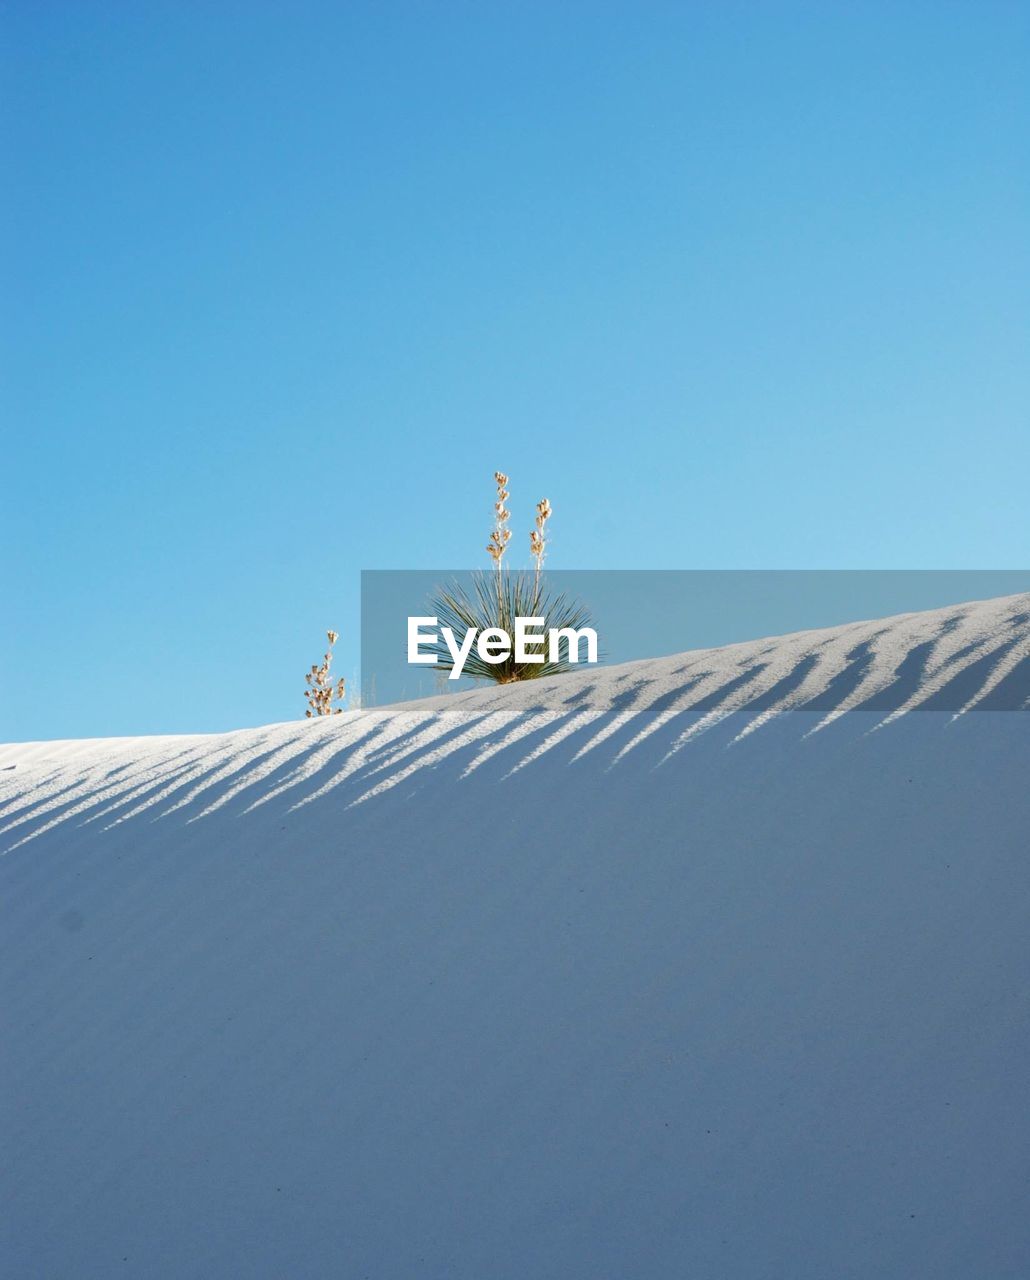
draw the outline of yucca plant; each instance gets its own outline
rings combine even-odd
[[[592,624],[588,609],[564,593],[551,593],[542,575],[547,546],[546,525],[553,511],[546,497],[537,504],[534,527],[530,534],[531,570],[510,570],[502,563],[510,540],[508,475],[495,471],[494,527],[486,549],[494,563],[494,572],[474,572],[468,586],[454,582],[434,596],[429,606],[441,629],[448,628],[457,636],[469,630],[499,629],[513,636],[516,618],[543,618],[543,630],[580,628]],[[513,654],[500,663],[486,663],[474,646],[465,660],[462,675],[504,684],[554,675],[571,670],[567,642],[563,641],[556,659],[537,662],[518,662]],[[448,672],[454,668],[454,659],[443,639],[426,649],[436,657],[435,671]]]

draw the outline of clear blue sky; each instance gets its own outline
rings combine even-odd
[[[358,575],[361,568],[471,566],[483,561],[494,467],[509,470],[519,539],[538,496],[552,499],[554,567],[866,567],[1021,568],[1030,565],[1030,163],[1030,8],[1024,3],[497,3],[9,3],[2,11],[3,318],[1,739],[225,729],[300,716],[304,672],[329,624],[341,629],[342,672],[356,668]]]

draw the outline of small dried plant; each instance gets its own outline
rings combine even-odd
[[[333,647],[338,637],[338,633],[331,630],[327,632],[328,647],[321,664],[313,664],[305,679],[307,686],[305,696],[309,706],[305,713],[306,718],[339,714],[343,709],[339,706],[333,706],[334,701],[342,702],[345,694],[345,680],[341,676],[334,685],[330,672],[333,654]]]
[[[486,549],[494,564],[494,574],[474,573],[469,588],[455,583],[435,595],[429,607],[442,624],[458,635],[471,627],[480,631],[496,628],[511,634],[516,617],[542,617],[547,629],[578,629],[591,623],[589,611],[563,594],[550,594],[542,576],[548,541],[546,525],[552,514],[551,503],[545,498],[536,504],[534,527],[530,533],[531,571],[510,570],[501,564],[510,541],[509,477],[499,470],[493,474],[496,487],[493,528]],[[464,673],[474,679],[488,679],[498,683],[509,683],[562,673],[571,669],[566,647],[558,661],[520,663],[512,657],[501,663],[486,663],[474,649],[465,660]],[[437,672],[453,670],[453,658],[443,641],[435,650]]]

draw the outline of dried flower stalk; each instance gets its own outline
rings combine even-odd
[[[541,575],[546,552],[546,523],[552,514],[552,510],[548,499],[544,498],[536,506],[535,528],[530,532],[531,554],[535,564],[534,581],[534,593],[538,598]]]
[[[511,535],[510,529],[506,527],[511,514],[505,505],[509,496],[507,475],[497,470],[494,474],[497,490],[496,500],[494,504],[495,520],[489,543],[486,549],[499,568]]]
[[[334,684],[330,675],[333,647],[338,637],[338,633],[332,630],[327,632],[328,646],[321,665],[314,664],[304,678],[308,687],[304,693],[309,706],[305,713],[305,717],[322,716],[341,713],[342,708],[332,706],[334,700],[342,702],[345,692],[345,681],[342,677]]]
[[[505,507],[509,495],[507,474],[497,470],[494,474],[497,491],[494,506],[494,525],[487,548],[488,553],[494,561],[497,575],[496,581],[498,600],[501,600],[503,575],[502,560],[511,537],[511,530],[507,527],[511,512]]]

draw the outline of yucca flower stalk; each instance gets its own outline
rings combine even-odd
[[[304,717],[323,716],[340,713],[343,708],[333,706],[334,700],[342,702],[345,695],[345,679],[341,676],[334,686],[330,673],[333,647],[338,638],[338,633],[332,630],[327,632],[328,646],[321,665],[313,664],[305,679],[307,686],[305,696],[309,705]]]
[[[536,506],[535,528],[530,532],[531,554],[534,561],[534,579],[536,588],[539,589],[540,582],[546,550],[546,523],[551,515],[551,509],[549,501],[545,497]]]
[[[498,605],[501,600],[502,562],[512,531],[507,527],[510,516],[510,512],[505,505],[510,495],[508,489],[508,476],[500,471],[495,471],[494,476],[496,487],[496,499],[494,505],[494,526],[486,550],[494,561],[497,578],[497,591]]]

